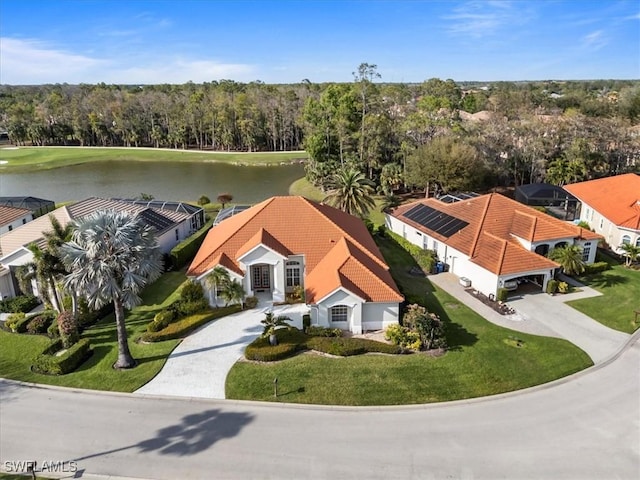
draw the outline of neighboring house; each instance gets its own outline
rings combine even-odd
[[[27,246],[33,242],[44,246],[43,233],[52,229],[49,215],[53,215],[63,226],[73,220],[79,220],[99,210],[108,210],[127,211],[135,215],[145,223],[155,228],[161,253],[168,253],[173,247],[203,226],[204,222],[204,213],[202,208],[178,202],[140,202],[132,200],[105,199],[92,197],[71,205],[64,206],[0,236],[0,294],[3,298],[17,295],[19,290],[15,274],[16,268],[31,262],[33,257]]]
[[[313,325],[341,328],[356,333],[372,330],[379,330],[398,322],[400,303],[403,299],[376,244],[361,220],[332,207],[300,197],[274,197],[230,217],[211,229],[186,274],[205,284],[204,279],[216,266],[226,269],[231,279],[241,282],[248,296],[256,295],[278,303],[284,301],[287,293],[293,292],[296,286],[303,286]]]
[[[55,202],[48,200],[30,196],[12,196],[10,197],[0,197],[0,205],[8,206],[27,209],[33,213],[33,217],[36,218],[54,210],[55,210]]]
[[[630,173],[572,184],[563,187],[581,202],[579,217],[580,220],[588,223],[592,230],[602,235],[611,248],[619,250],[619,246],[625,243],[640,246],[640,175]]]
[[[31,211],[27,209],[8,206],[0,205],[0,235],[10,231],[34,219]]]
[[[549,251],[560,246],[578,244],[583,250],[583,261],[593,264],[600,235],[562,221],[512,200],[499,194],[493,193],[453,203],[444,203],[432,198],[401,206],[386,215],[386,224],[389,229],[414,244],[434,251],[440,261],[448,265],[449,270],[459,277],[470,280],[472,287],[488,295],[496,295],[498,289],[505,286],[506,281],[512,286],[514,280],[536,286],[537,290],[545,291],[547,282],[552,279],[559,265],[546,257]]]

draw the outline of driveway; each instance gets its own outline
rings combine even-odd
[[[517,298],[511,298],[508,303],[517,311],[514,315],[500,315],[469,294],[459,285],[457,277],[452,272],[430,276],[429,280],[478,313],[492,323],[521,332],[566,339],[586,352],[595,364],[599,364],[619,351],[629,339],[630,335],[609,328],[564,303],[566,301],[598,295],[598,292],[588,287],[581,286],[582,291],[575,294],[550,296],[544,293],[530,293]]]
[[[301,309],[307,310],[306,306],[297,305],[274,306],[268,305],[255,309],[247,310],[218,319],[194,332],[183,340],[171,353],[161,371],[150,381],[134,393],[143,394],[221,399],[225,399],[225,385],[227,374],[233,366],[244,354],[244,348],[262,333],[263,327],[260,323],[266,312],[271,310],[277,315],[285,315],[294,317],[296,312]]]

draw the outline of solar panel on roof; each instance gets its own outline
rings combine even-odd
[[[457,218],[428,206],[420,204],[407,211],[403,216],[447,238],[467,226],[468,222]]]

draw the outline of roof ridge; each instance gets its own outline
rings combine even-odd
[[[470,251],[470,258],[473,258],[475,256],[475,252],[479,241],[480,236],[483,230],[484,225],[488,211],[490,203],[493,198],[494,193],[490,193],[485,204],[481,217],[480,223],[474,239],[472,247]]]
[[[318,207],[320,205],[327,206],[331,207],[326,204],[313,201],[301,196],[300,198],[307,203],[312,207],[321,215],[324,220],[332,226],[339,229],[343,237],[348,237],[354,245],[358,245],[359,249],[366,253],[366,255],[373,259],[377,263],[384,267],[385,265],[383,261],[371,253],[368,248],[363,245],[356,239],[346,231],[335,223],[324,214]],[[347,215],[350,215],[338,209],[335,209]]]

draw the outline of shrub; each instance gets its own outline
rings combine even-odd
[[[383,224],[382,224],[378,226],[377,231],[377,235],[380,237],[384,238],[386,234],[387,230],[386,226]]]
[[[496,297],[497,301],[503,302],[507,301],[508,297],[508,290],[505,288],[498,288]]]
[[[245,298],[244,304],[247,309],[252,309],[257,307],[258,303],[258,298],[254,296],[250,296]]]
[[[559,293],[568,293],[570,289],[570,287],[568,283],[564,282],[559,282],[557,288]]]
[[[46,312],[31,318],[26,327],[27,332],[31,334],[40,334],[45,333],[55,318],[55,311],[53,314]]]
[[[340,338],[314,337],[307,342],[307,348],[336,356],[349,356],[358,355],[371,352],[397,354],[401,352],[401,348],[396,345],[391,345],[371,340],[359,338]]]
[[[309,328],[310,328],[311,322],[311,318],[310,314],[304,314],[302,317],[303,329],[306,333]]]
[[[372,236],[375,232],[375,225],[367,218],[366,218],[363,220],[367,229]]]
[[[11,313],[27,313],[34,309],[40,302],[38,298],[33,295],[21,295],[13,298],[7,299],[0,301],[0,312]]]
[[[72,313],[68,311],[64,311],[59,314],[57,318],[57,322],[60,333],[60,337],[64,348],[69,348],[78,341],[79,337],[77,322]]]
[[[32,370],[37,373],[56,375],[63,375],[72,372],[88,358],[93,353],[89,339],[84,338],[76,343],[60,356],[54,354],[63,348],[62,340],[56,340],[49,345],[35,360],[32,366]]]
[[[413,244],[407,240],[391,231],[388,231],[388,236],[398,243],[401,247],[411,254],[421,268],[426,272],[431,272],[434,268],[436,262],[435,253],[430,250],[426,250],[418,246]]]
[[[193,258],[200,247],[213,223],[213,221],[208,221],[202,228],[186,239],[177,245],[171,250],[170,254],[172,266],[177,269],[181,268],[189,262]]]
[[[317,326],[310,326],[307,328],[305,328],[305,333],[310,336],[315,337],[341,337],[343,332],[340,328],[328,328]]]
[[[611,265],[605,261],[601,261],[591,264],[585,264],[585,269],[583,275],[590,275],[600,273],[607,270],[611,269]]]
[[[278,339],[278,344],[274,346],[270,345],[269,338],[259,337],[246,347],[245,352],[245,357],[250,360],[267,362],[281,360],[307,348],[306,344],[308,337],[297,329],[292,328],[290,329],[281,329],[276,331],[276,335]]]
[[[195,302],[199,301],[204,298],[204,293],[202,285],[198,282],[189,280],[185,283],[180,292],[180,300],[183,302]]]
[[[26,313],[20,312],[18,313],[14,313],[8,316],[5,322],[5,326],[9,329],[14,332],[18,332],[17,325],[26,319]]]
[[[422,345],[421,344],[420,335],[416,332],[411,331],[406,327],[396,324],[388,326],[385,332],[385,338],[394,344],[406,349],[415,350],[419,350]]]
[[[233,306],[221,307],[213,311],[209,311],[202,313],[192,315],[173,322],[161,330],[156,332],[148,332],[142,335],[141,339],[146,342],[158,342],[175,339],[182,338],[196,329],[212,320],[240,311],[238,304]]]
[[[199,300],[187,301],[181,301],[175,302],[177,310],[179,316],[184,317],[199,313],[209,309],[209,303],[203,298]]]
[[[47,335],[51,338],[59,338],[60,334],[57,319],[54,319],[51,324],[48,328],[47,331]]]
[[[552,279],[548,281],[546,289],[546,293],[551,294],[553,294],[557,292],[558,288],[558,281],[554,279]]]

